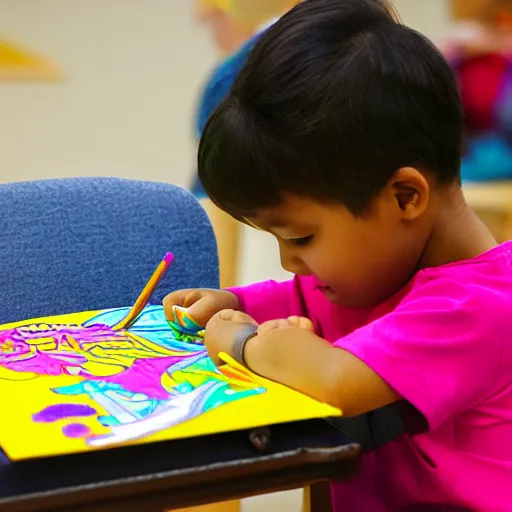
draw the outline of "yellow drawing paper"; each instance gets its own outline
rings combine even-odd
[[[0,426],[0,445],[11,461],[108,448],[112,446],[144,443],[210,434],[299,420],[340,415],[340,411],[280,385],[257,376],[224,355],[227,364],[218,370],[208,356],[201,342],[203,333],[182,308],[175,308],[175,322],[166,320],[162,306],[148,306],[129,329],[113,329],[127,315],[129,308],[91,312],[27,321],[0,327],[0,407],[2,411]]]

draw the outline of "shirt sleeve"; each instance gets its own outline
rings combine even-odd
[[[303,285],[301,278],[296,276],[291,280],[282,282],[270,281],[263,282],[244,287],[230,288],[230,291],[236,295],[239,301],[239,309],[252,317],[259,323],[274,319],[283,318],[290,316],[307,316],[302,289]]]
[[[336,341],[334,345],[353,354],[375,371],[401,396],[423,414],[432,430],[449,418],[485,400],[495,388],[499,373],[501,353],[501,338],[497,332],[492,316],[493,303],[466,284],[455,280],[440,279],[426,283],[414,291],[392,312]]]

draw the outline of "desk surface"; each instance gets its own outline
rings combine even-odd
[[[463,187],[464,194],[469,205],[473,208],[487,209],[491,210],[495,209],[500,210],[506,209],[512,211],[511,199],[512,201],[512,180],[508,181],[484,182],[473,182],[465,183]]]
[[[266,452],[258,452],[250,443],[248,430],[125,448],[120,448],[77,455],[29,461],[0,466],[0,512],[56,511],[91,512],[126,512],[130,511],[159,512],[163,510],[197,505],[304,486],[320,480],[349,478],[358,468],[360,447],[327,421],[321,419],[270,426],[271,440]]]

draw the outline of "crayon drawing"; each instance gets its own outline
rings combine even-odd
[[[80,313],[0,327],[0,406],[2,410],[0,425],[0,445],[10,459],[14,460],[79,452],[122,444],[131,444],[213,433],[301,419],[340,415],[339,411],[282,386],[258,377],[225,356],[227,364],[218,369],[208,356],[202,343],[203,330],[180,308],[175,308],[173,322],[167,321],[162,306],[146,306],[128,329],[118,328],[131,310],[127,308],[91,313]]]
[[[201,343],[201,329],[189,318],[184,310],[175,309],[175,322],[167,322],[161,306],[148,306],[130,329],[114,331],[110,326],[117,324],[129,308],[102,312],[79,325],[53,324],[28,324],[0,331],[0,379],[25,381],[43,376],[69,375],[79,377],[80,381],[73,384],[51,388],[51,392],[60,396],[60,402],[48,405],[32,412],[33,423],[52,423],[63,419],[62,436],[82,438],[87,445],[94,447],[136,439],[185,421],[221,405],[266,391],[242,372],[227,368],[222,372],[215,367]],[[107,434],[97,434],[79,420],[94,415],[99,424],[109,430]],[[73,402],[73,398],[86,395],[93,405]]]

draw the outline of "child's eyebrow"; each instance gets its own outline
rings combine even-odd
[[[266,222],[270,227],[275,228],[285,228],[289,227],[294,223],[285,217],[277,216],[269,216],[266,220]]]

